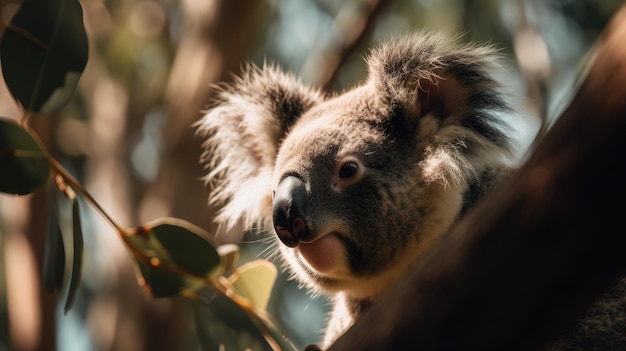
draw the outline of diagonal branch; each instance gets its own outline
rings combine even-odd
[[[312,55],[304,64],[303,69],[302,76],[306,77],[314,86],[318,86],[323,90],[328,90],[330,85],[334,80],[342,66],[362,42],[367,34],[371,32],[377,18],[391,1],[387,0],[363,0],[356,2],[351,2],[342,9],[340,13],[335,19],[333,26],[337,32],[342,34],[334,37],[335,41],[332,42]]]

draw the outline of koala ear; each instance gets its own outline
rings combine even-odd
[[[422,143],[429,145],[423,166],[426,179],[438,180],[444,183],[462,183],[480,175],[485,168],[495,164],[511,154],[513,147],[508,135],[508,126],[502,117],[510,111],[499,89],[499,85],[490,75],[498,69],[496,52],[491,46],[455,45],[440,34],[415,34],[394,40],[374,50],[368,59],[369,82],[388,105],[402,108],[405,112],[405,125],[419,126],[418,134]]]
[[[198,132],[205,139],[202,160],[208,171],[205,179],[211,190],[210,203],[222,205],[215,220],[229,229],[240,222],[246,227],[271,224],[271,183],[276,155],[281,142],[289,129],[304,112],[323,99],[320,93],[303,85],[291,75],[284,73],[272,65],[266,65],[261,69],[251,65],[247,67],[241,77],[237,78],[233,84],[220,87],[215,104],[197,124]]]

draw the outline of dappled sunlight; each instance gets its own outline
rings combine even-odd
[[[20,228],[24,227],[26,223],[15,221],[14,233],[3,233],[3,244],[6,272],[8,320],[11,326],[10,333],[11,339],[19,350],[33,350],[40,346],[40,335],[42,326],[41,307],[38,294],[42,289],[40,282],[41,271],[37,267],[33,251]],[[27,208],[27,202],[23,200],[23,206],[16,206],[12,212],[19,217],[20,212],[24,213]]]
[[[89,41],[89,59],[69,105],[48,115],[31,114],[29,124],[50,153],[123,228],[135,228],[161,217],[179,217],[217,236],[218,244],[237,243],[241,250],[238,264],[267,256],[279,265],[272,228],[244,228],[240,222],[227,229],[212,222],[220,205],[209,206],[210,187],[202,181],[210,170],[199,163],[203,142],[194,125],[213,103],[218,86],[232,81],[246,64],[276,64],[331,96],[352,87],[367,78],[364,57],[383,40],[425,28],[459,37],[462,42],[492,43],[500,52],[502,69],[496,76],[518,112],[511,123],[519,140],[518,154],[526,152],[542,120],[550,123],[571,92],[586,52],[620,1],[597,4],[592,1],[445,2],[430,0],[395,1],[375,0],[345,1],[297,0],[279,1],[189,0],[80,0]],[[196,350],[200,348],[189,298],[152,299],[137,281],[137,259],[111,223],[78,195],[84,239],[82,279],[75,305],[65,316],[63,310],[71,268],[73,217],[67,193],[41,190],[34,196],[0,196],[0,323],[6,319],[9,326],[0,326],[0,349],[33,350]],[[323,297],[312,299],[282,272],[274,289],[268,310],[298,347],[319,340],[328,308]],[[41,283],[43,250],[50,207],[53,201],[65,243],[66,275],[60,292],[48,294]],[[571,148],[563,157],[534,171],[529,182],[538,199],[545,194],[551,171],[580,152]],[[18,121],[25,114],[2,81],[0,85],[0,117]],[[0,0],[0,19],[8,24],[22,1]],[[436,154],[425,170],[435,174],[450,160]],[[251,187],[243,188],[248,195],[266,190]]]

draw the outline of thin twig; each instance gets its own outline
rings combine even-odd
[[[115,221],[101,206],[85,188],[54,158],[48,157],[50,163],[55,172],[61,176],[67,184],[68,184],[84,198],[90,205],[108,221],[111,226],[115,228],[119,235],[123,238],[125,232],[124,228]]]
[[[27,125],[31,115],[30,111],[26,110],[25,109],[19,122],[20,126],[25,129],[27,129]]]
[[[320,79],[310,78],[314,85],[318,86],[323,90],[327,90],[329,86],[337,76],[339,69],[347,60],[371,30],[377,17],[383,12],[384,7],[390,3],[390,0],[364,0],[357,4],[358,8],[352,11],[359,12],[356,16],[343,16],[335,19],[333,26],[342,32],[342,36],[347,38],[340,43],[333,42],[310,57],[304,65],[304,71],[308,71],[308,67],[320,67],[319,63],[323,62],[321,73],[316,74]],[[303,72],[303,76],[307,76],[307,72]],[[345,6],[355,6],[352,3]],[[345,18],[351,18],[347,22]]]

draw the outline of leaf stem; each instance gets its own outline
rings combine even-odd
[[[29,120],[31,114],[30,111],[26,110],[24,110],[24,112],[19,122],[22,127],[22,128],[27,129],[28,120]]]
[[[48,157],[50,163],[52,167],[64,180],[68,184],[76,191],[99,213],[108,221],[111,226],[115,228],[119,235],[123,238],[124,236],[124,228],[117,223],[100,205],[86,189],[54,158]]]

